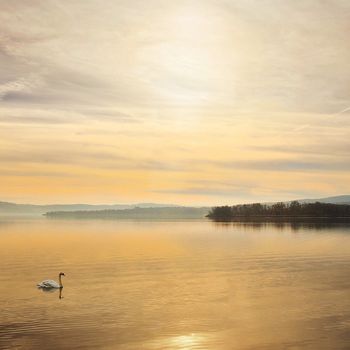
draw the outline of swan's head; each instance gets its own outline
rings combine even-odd
[[[59,276],[65,276],[65,275],[62,271],[61,273],[60,271]]]

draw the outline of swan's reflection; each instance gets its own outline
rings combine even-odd
[[[58,289],[59,291],[59,296],[58,294],[59,299],[63,299],[64,298],[63,295],[63,288],[37,288],[43,291],[41,292],[48,293],[53,293],[57,292]]]

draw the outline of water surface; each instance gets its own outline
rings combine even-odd
[[[149,350],[164,349],[267,349],[350,349],[350,225],[308,225],[218,224],[207,222],[128,222],[88,220],[0,219],[0,349],[145,349]],[[60,270],[66,273],[61,299],[58,291],[46,293],[36,289],[35,284],[44,278],[57,279]]]

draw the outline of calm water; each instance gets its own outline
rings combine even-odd
[[[0,349],[153,349],[267,349],[350,349],[350,226],[343,225],[326,227],[298,227],[266,225],[216,224],[209,222],[128,222],[106,221],[53,221],[42,219],[0,219]],[[56,279],[60,270],[66,273],[61,300],[58,291],[50,293],[36,289],[35,284],[45,278]]]

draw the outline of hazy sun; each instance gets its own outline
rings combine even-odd
[[[147,57],[150,63],[149,67],[149,71],[145,72],[151,79],[153,87],[156,91],[157,95],[161,96],[169,103],[184,105],[197,105],[207,102],[216,86],[222,68],[219,63],[220,57],[220,53],[218,49],[220,45],[220,38],[221,24],[213,17],[208,15],[204,12],[199,12],[197,8],[188,6],[182,7],[170,14],[164,19],[161,34],[165,39],[158,42],[145,48],[143,55]]]

